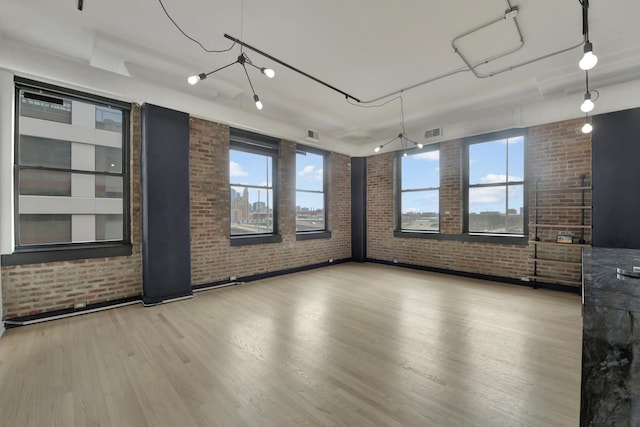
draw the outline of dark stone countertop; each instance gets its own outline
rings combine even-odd
[[[640,426],[640,279],[617,275],[616,268],[632,271],[634,266],[640,266],[640,250],[600,248],[584,248],[583,253],[583,336],[581,410],[581,426]]]

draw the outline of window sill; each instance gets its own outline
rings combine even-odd
[[[394,237],[399,238],[410,238],[427,239],[445,241],[450,241],[471,242],[497,244],[518,245],[526,246],[528,243],[528,236],[514,235],[484,234],[474,234],[470,233],[460,234],[443,234],[435,232],[423,232],[398,230],[394,232]]]
[[[232,236],[230,240],[232,246],[242,246],[263,244],[276,243],[282,243],[282,236],[278,234],[271,234],[269,235],[260,235],[238,236]]]
[[[395,230],[394,233],[394,237],[405,238],[433,239],[438,240],[450,240],[448,239],[442,239],[443,235],[438,232],[432,231],[417,231],[399,230]]]
[[[113,243],[109,244],[84,244],[16,249],[15,253],[1,256],[1,262],[2,266],[20,265],[44,263],[111,257],[128,256],[132,255],[132,246],[128,243]]]
[[[310,232],[297,232],[296,236],[296,240],[299,241],[309,240],[324,239],[331,238],[332,235],[330,231],[314,231]]]

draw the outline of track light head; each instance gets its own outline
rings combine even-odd
[[[275,76],[275,71],[272,69],[263,67],[259,69],[266,77],[270,78],[274,78]]]
[[[262,110],[263,109],[263,105],[259,98],[257,94],[254,94],[254,97],[253,97],[256,107],[258,110]]]
[[[422,149],[423,148],[423,144],[421,143],[416,143],[416,145],[418,149]]]
[[[404,152],[403,155],[403,157],[407,157],[408,153],[407,155],[407,152]]]
[[[586,92],[584,96],[584,100],[580,107],[581,111],[585,113],[587,113],[593,110],[595,105],[591,99],[591,95],[590,92]]]
[[[188,77],[187,81],[189,85],[196,85],[198,82],[207,78],[207,76],[205,73],[201,73],[197,75],[193,75],[189,77]]]
[[[579,62],[580,69],[587,71],[592,69],[597,64],[598,60],[597,56],[593,53],[593,46],[591,42],[587,41],[584,46],[584,54],[582,58]]]
[[[581,129],[582,133],[587,134],[591,133],[593,129],[590,118],[588,114],[585,114],[584,124],[583,125]]]
[[[377,146],[374,150],[375,154],[376,153],[380,152],[383,147],[383,145],[379,145],[381,146]]]

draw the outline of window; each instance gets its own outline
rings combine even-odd
[[[466,158],[466,201],[467,209],[466,228],[469,233],[515,235],[526,235],[526,208],[524,196],[524,170],[525,137],[522,130],[501,132],[483,137],[475,137],[468,140]]]
[[[430,149],[400,156],[399,191],[399,227],[401,231],[418,232],[439,232],[440,228],[439,221],[439,189],[440,181],[439,146],[429,146]]]
[[[326,183],[325,160],[325,153],[303,147],[298,146],[296,157],[296,231],[300,233],[324,231],[327,229],[326,218],[326,194],[325,187]]]
[[[36,249],[45,250],[53,245],[57,250],[65,245],[76,249],[78,244],[102,244],[125,243],[128,238],[128,216],[127,171],[123,168],[128,158],[128,137],[126,133],[129,109],[127,104],[16,78],[16,153],[15,157],[16,231],[15,244],[17,252]]]
[[[260,237],[276,236],[277,232],[277,189],[275,183],[275,172],[277,168],[277,161],[278,149],[277,140],[248,132],[232,129],[231,138],[229,171],[230,187],[230,222],[232,242],[234,237],[257,237],[258,241],[243,239],[243,244],[259,243],[275,241]]]

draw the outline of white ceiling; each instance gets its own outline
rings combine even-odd
[[[265,107],[257,113],[246,77],[238,64],[213,75],[193,88],[185,83],[188,75],[209,71],[234,61],[240,52],[238,44],[227,53],[207,53],[179,33],[162,11],[159,0],[84,0],[84,12],[77,11],[77,0],[0,0],[0,66],[22,75],[41,77],[50,81],[91,87],[95,91],[137,102],[153,102],[216,120],[303,142],[308,128],[320,133],[320,141],[312,144],[356,155],[368,155],[375,146],[396,136],[400,129],[400,104],[398,99],[378,108],[363,108],[347,104],[345,97],[245,48],[255,65],[275,68],[277,77],[269,80],[249,66],[250,77]],[[466,67],[450,43],[457,37],[502,15],[508,7],[507,0],[389,1],[378,0],[272,1],[244,0],[244,14],[241,0],[163,0],[166,8],[182,29],[210,49],[227,49],[232,43],[223,37],[226,32],[364,101],[399,92],[403,89]],[[442,126],[445,139],[516,126],[523,126],[581,116],[578,107],[584,91],[584,74],[576,65],[583,49],[579,48],[488,78],[478,78],[467,70],[403,92],[407,136],[422,142],[425,129]],[[592,0],[590,11],[590,37],[601,63],[590,73],[592,86],[602,94],[598,112],[640,105],[639,95],[619,85],[636,83],[640,77],[640,28],[637,24],[640,2],[629,0],[610,2]],[[582,43],[581,7],[577,0],[510,0],[520,10],[517,19],[525,43],[521,50],[475,69],[479,74],[488,74]],[[504,20],[459,40],[460,52],[476,63],[520,43],[512,20]],[[388,149],[401,147],[394,143]]]

